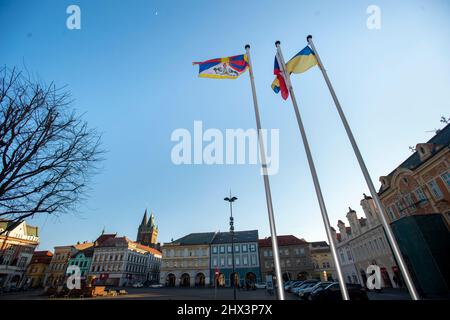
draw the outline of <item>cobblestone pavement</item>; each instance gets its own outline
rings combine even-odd
[[[98,300],[111,299],[117,299],[156,300],[233,300],[233,290],[229,288],[216,289],[210,288],[160,288],[156,289],[148,288],[124,288],[128,293],[127,295],[114,297],[110,296],[106,297],[86,298],[83,300],[89,300],[94,299]],[[381,293],[373,292],[368,292],[369,300],[409,300],[409,295],[406,290],[384,289]],[[44,300],[49,299],[47,296],[43,295],[43,291],[39,290],[32,290],[34,291],[20,292],[0,295],[0,300]],[[277,296],[269,295],[265,289],[258,289],[253,291],[237,290],[237,300],[275,300]],[[287,300],[300,300],[297,296],[286,292],[285,296]]]

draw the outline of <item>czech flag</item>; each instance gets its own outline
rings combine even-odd
[[[277,57],[275,57],[274,68],[274,75],[276,75],[276,77],[272,84],[272,88],[275,93],[278,94],[281,90],[281,95],[284,100],[286,100],[289,96],[289,92],[286,83],[279,66]]]
[[[207,61],[201,62],[194,62],[193,65],[199,65],[199,77],[207,78],[224,79],[236,79],[249,68],[247,56],[244,53],[243,55],[239,55],[223,58],[212,59]]]

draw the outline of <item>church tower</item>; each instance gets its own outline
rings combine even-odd
[[[157,241],[158,229],[155,223],[154,215],[151,211],[150,218],[147,222],[147,209],[146,209],[141,223],[138,228],[137,238],[136,242],[140,243],[140,244],[152,247],[154,247],[157,245]]]

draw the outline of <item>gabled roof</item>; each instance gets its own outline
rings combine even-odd
[[[116,237],[117,234],[102,234],[94,241],[95,245],[99,245],[101,244],[108,239]]]
[[[92,246],[85,249],[79,251],[73,254],[72,257],[74,258],[81,254],[82,254],[86,257],[92,257],[94,252],[94,246]]]
[[[50,263],[53,256],[53,253],[49,251],[35,251],[30,262],[31,263],[45,263],[49,264]]]
[[[23,223],[24,223],[25,227],[25,232],[27,236],[31,236],[38,237],[38,227],[29,225],[28,224],[25,220],[23,221],[16,221],[0,218],[0,229],[4,229],[4,230],[9,227],[13,229],[9,230],[12,231],[17,228],[17,227]]]
[[[177,244],[184,245],[195,245],[210,244],[214,237],[216,233],[214,232],[206,232],[204,233],[192,233],[187,235],[172,242]]]
[[[74,244],[74,248],[78,250],[79,251],[81,251],[94,246],[94,243],[92,242],[85,242],[83,243],[79,243],[75,245]]]
[[[234,242],[257,242],[258,240],[258,230],[251,230],[249,231],[238,231],[234,232]],[[216,244],[231,243],[232,241],[231,233],[229,232],[218,232],[212,241],[212,244]]]
[[[298,239],[298,238],[292,235],[283,235],[281,236],[277,236],[277,241],[279,246],[298,245],[303,245],[308,243],[306,241],[302,239]],[[264,239],[259,239],[259,247],[272,247],[272,237],[268,237]]]
[[[125,237],[117,237],[109,238],[104,241],[100,244],[99,243],[98,247],[122,247],[135,246],[135,247],[153,254],[156,255],[161,255],[160,251],[154,248],[149,247],[133,241],[124,236]]]
[[[431,138],[427,143],[435,145],[432,150],[431,157],[430,157],[423,161],[421,160],[418,152],[416,151],[409,157],[404,161],[394,170],[387,176],[392,178],[397,168],[403,168],[411,170],[414,170],[433,156],[445,147],[450,147],[450,124],[448,124]],[[382,185],[379,190],[379,194],[381,194],[389,188],[385,188],[384,189]]]
[[[125,237],[112,237],[114,238],[109,238],[104,241],[100,244],[99,243],[98,247],[115,247],[128,246],[128,242],[132,241]]]

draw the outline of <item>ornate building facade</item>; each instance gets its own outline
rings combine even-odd
[[[161,252],[148,246],[132,241],[125,237],[118,237],[114,235],[95,246],[90,269],[88,276],[94,279],[94,283],[101,285],[114,286],[129,286],[136,283],[159,283],[159,278],[161,258]]]
[[[402,278],[394,258],[382,226],[378,218],[378,211],[372,198],[365,195],[360,204],[361,204],[366,218],[358,218],[356,211],[350,208],[346,216],[350,226],[348,227],[343,221],[339,220],[338,225],[339,232],[337,233],[333,230],[336,241],[336,245],[338,253],[338,257],[341,264],[344,278],[347,283],[354,283],[366,286],[367,277],[366,270],[369,265],[376,265],[380,267],[381,275],[381,286],[384,288],[398,287],[402,286]]]
[[[380,177],[381,187],[378,194],[387,212],[387,218],[390,223],[400,248],[421,295],[427,297],[446,295],[450,292],[450,233],[450,123],[425,143],[418,143],[413,154],[404,161],[388,175]]]
[[[33,226],[28,225],[25,221],[11,227],[11,221],[2,219],[0,221],[0,231],[6,230],[7,226],[13,228],[0,236],[0,288],[5,287],[20,287],[25,284],[26,284],[27,280],[25,275],[26,269],[32,258],[34,252],[39,242],[38,228]]]

